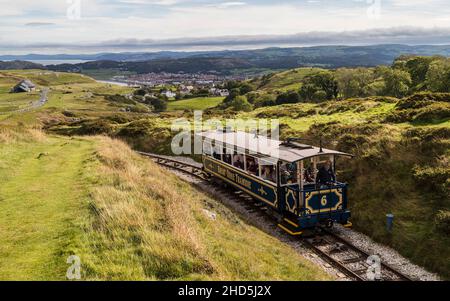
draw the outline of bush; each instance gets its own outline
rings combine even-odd
[[[113,126],[106,120],[102,119],[97,119],[93,120],[90,120],[82,122],[82,124],[80,128],[75,131],[77,135],[99,135],[101,134],[110,135],[114,130]]]
[[[162,99],[157,98],[153,98],[150,102],[150,103],[154,108],[156,112],[163,112],[167,110],[167,101],[166,101]]]
[[[277,96],[276,100],[276,104],[280,105],[283,104],[296,103],[300,102],[300,97],[298,93],[294,91],[289,92],[283,93]]]
[[[313,94],[313,100],[316,102],[322,102],[326,100],[327,100],[327,93],[325,91],[321,90],[317,91]]]
[[[435,226],[437,230],[443,233],[448,236],[449,234],[450,236],[450,211],[448,210],[441,210],[436,214],[435,219]]]
[[[337,147],[340,151],[351,153],[355,152],[369,142],[369,138],[364,135],[352,134],[346,134],[340,137]]]
[[[425,167],[415,166],[413,169],[413,175],[418,184],[423,186],[423,189],[429,192],[440,192],[444,194],[448,194],[448,179],[450,179],[450,168],[442,167]]]
[[[276,104],[276,99],[271,95],[265,95],[255,101],[254,104],[255,108],[265,107],[270,106],[275,106]]]
[[[436,103],[432,105],[422,109],[413,117],[413,121],[425,122],[429,122],[436,121],[448,118],[450,118],[450,105]]]
[[[252,105],[248,102],[246,97],[242,96],[238,96],[229,103],[229,107],[233,109],[235,111],[243,111],[248,112],[252,110],[253,109]]]
[[[117,134],[117,136],[122,137],[134,137],[147,135],[151,130],[154,126],[154,125],[150,120],[144,119],[143,120],[139,120],[132,122],[124,127],[120,129],[120,130]]]
[[[105,99],[109,101],[124,104],[130,104],[135,105],[136,103],[136,102],[124,96],[117,94],[115,95],[108,95],[104,96]]]

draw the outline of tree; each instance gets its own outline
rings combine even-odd
[[[156,112],[162,112],[167,110],[167,101],[164,100],[159,98],[152,98],[150,102],[150,103],[154,108]]]
[[[433,92],[450,92],[450,59],[440,59],[431,63],[428,71],[426,75],[426,84],[428,89]]]
[[[318,90],[318,89],[315,85],[311,84],[305,84],[300,88],[299,95],[301,99],[302,100],[306,101],[310,101],[312,100],[314,95]]]
[[[400,70],[388,68],[387,70],[384,70],[383,78],[385,83],[385,88],[384,86],[383,94],[387,96],[391,96],[401,98],[407,95],[411,86],[412,82],[410,74],[408,72]]]
[[[240,88],[240,94],[243,95],[244,95],[250,92],[255,90],[255,87],[252,85],[248,83],[244,83],[240,86],[239,90]]]
[[[412,82],[412,87],[414,91],[424,90],[426,86],[426,76],[432,62],[438,60],[443,59],[443,57],[437,56],[430,57],[420,56],[414,56],[410,55],[408,56],[401,56],[394,61],[393,68],[401,70],[406,71],[410,74]]]
[[[229,107],[232,107],[234,111],[243,111],[248,112],[252,110],[253,108],[251,104],[250,104],[245,96],[238,96],[229,103]]]
[[[224,103],[226,103],[230,102],[236,98],[236,97],[240,96],[240,90],[236,88],[235,89],[231,89],[229,95],[225,98]]]
[[[369,90],[367,87],[372,83],[374,79],[373,72],[371,69],[363,68],[352,69],[346,68],[341,68],[335,71],[335,77],[337,84],[338,82],[339,93],[345,98],[358,97],[362,97],[369,96],[368,92]]]
[[[322,102],[326,100],[327,99],[327,95],[325,91],[321,90],[319,90],[315,92],[313,96],[313,100],[316,102]]]
[[[325,72],[314,75],[311,79],[312,83],[313,84],[320,88],[317,90],[321,90],[325,91],[326,95],[326,99],[330,100],[334,98],[337,98],[339,93],[338,84],[334,77],[334,75],[330,72]]]

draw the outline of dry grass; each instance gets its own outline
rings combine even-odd
[[[196,191],[170,173],[160,169],[155,164],[134,154],[124,143],[101,137],[97,152],[97,156],[101,163],[94,173],[102,178],[92,190],[91,210],[93,214],[90,226],[87,228],[82,259],[88,279],[168,280],[181,279],[226,280],[248,279],[253,280],[315,280],[328,278],[323,273],[306,261],[293,250],[275,239],[242,222],[230,211],[215,201]],[[215,212],[217,216],[214,220],[204,212]]]
[[[13,129],[6,127],[0,127],[0,143],[7,144],[12,144],[20,142],[45,142],[47,138],[45,134],[41,128],[31,127],[21,127],[17,129]]]

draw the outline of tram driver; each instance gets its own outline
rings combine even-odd
[[[324,165],[320,168],[318,173],[317,176],[316,183],[320,188],[321,189],[325,189],[329,187],[334,185],[336,181],[336,177],[334,172],[332,168],[332,164],[331,160],[327,160]]]

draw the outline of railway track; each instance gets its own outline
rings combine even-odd
[[[300,238],[302,242],[324,260],[351,279],[357,281],[371,281],[375,280],[382,281],[413,281],[413,279],[387,264],[377,260],[377,257],[372,256],[352,243],[327,229],[320,229],[313,236]],[[139,154],[149,158],[158,164],[168,168],[182,172],[201,180],[210,182],[209,177],[204,173],[200,164],[196,165],[168,157],[142,152],[138,152]],[[241,202],[249,212],[255,213],[259,213],[267,215],[268,208],[260,203],[254,201],[253,198],[238,190],[231,191],[225,189],[222,191],[233,195],[237,202]],[[300,239],[292,237],[290,239]],[[374,271],[369,274],[368,271]]]

